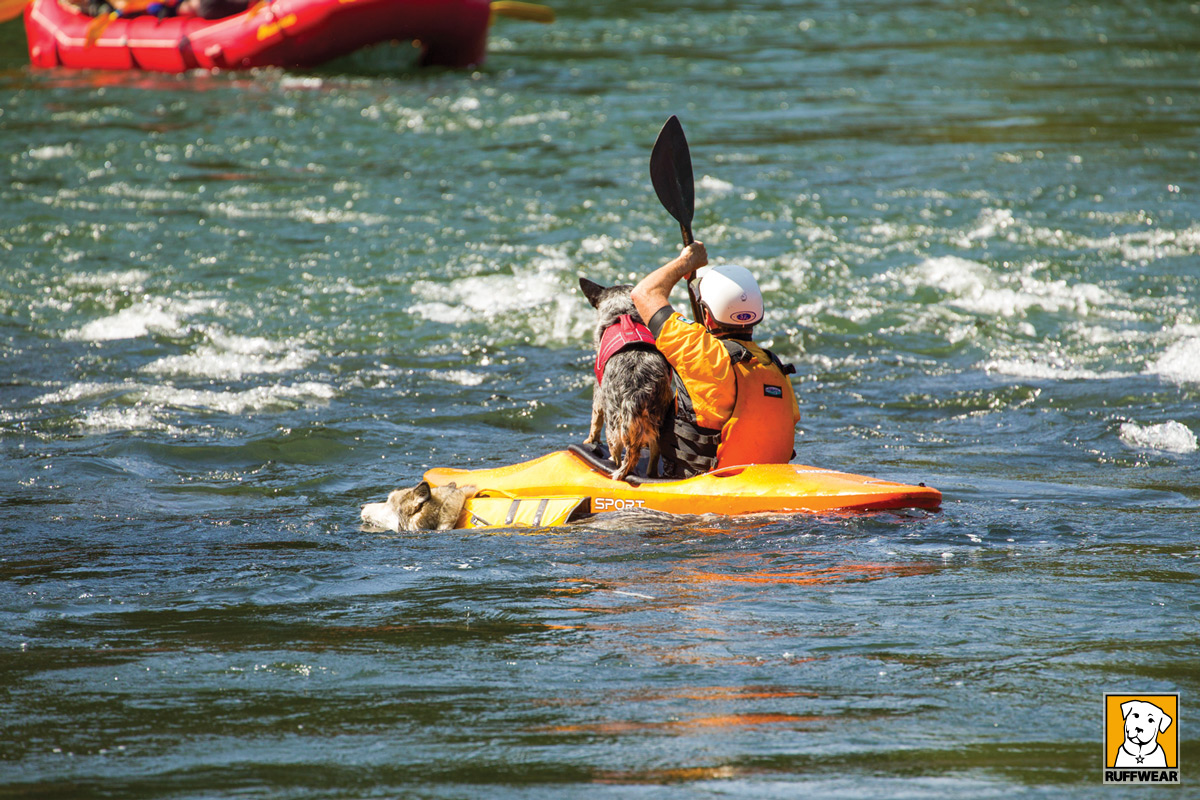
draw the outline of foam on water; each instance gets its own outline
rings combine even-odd
[[[429,373],[432,378],[464,386],[476,386],[482,384],[486,377],[484,374],[467,370],[434,370]]]
[[[234,415],[274,408],[293,408],[326,402],[334,398],[337,393],[334,387],[317,381],[305,381],[292,384],[275,384],[240,390],[213,390],[182,388],[164,384],[150,385],[133,382],[115,383],[79,382],[38,397],[34,402],[40,405],[71,405],[100,398],[106,403],[119,400],[124,405],[81,408],[78,413],[81,427],[102,430],[164,429],[166,424],[159,419],[163,413],[182,410],[221,412]]]
[[[429,281],[416,281],[410,291],[422,300],[410,306],[408,311],[430,321],[451,324],[460,324],[480,319],[494,318],[513,311],[529,310],[552,303],[561,289],[538,275],[524,274],[520,275],[495,275],[461,278],[446,284]]]
[[[409,307],[408,312],[425,320],[452,325],[460,325],[483,321],[492,321],[510,314],[522,317],[522,326],[533,331],[533,341],[543,344],[584,338],[591,323],[590,308],[581,300],[577,289],[564,289],[560,281],[566,259],[548,258],[536,264],[530,269],[515,270],[513,274],[499,274],[465,277],[445,283],[424,280],[415,282],[411,290],[420,300]]]
[[[37,397],[33,402],[38,405],[61,404],[72,403],[86,399],[110,394],[119,395],[127,393],[136,389],[138,384],[130,382],[115,383],[93,382],[78,382],[58,390]]]
[[[262,386],[240,391],[201,390],[161,386],[144,387],[142,391],[145,401],[163,408],[192,409],[220,412],[235,415],[272,408],[293,408],[330,400],[337,395],[335,389],[327,384],[313,381],[307,381],[294,384]]]
[[[974,228],[957,237],[957,243],[964,247],[970,247],[981,241],[990,241],[999,238],[1015,238],[1016,234],[1017,222],[1011,210],[1007,209],[987,208],[981,211]]]
[[[46,160],[70,157],[75,154],[75,150],[73,146],[68,144],[60,146],[45,146],[29,150],[27,154],[31,159],[38,160]]]
[[[1020,274],[997,275],[984,264],[955,256],[929,258],[912,271],[897,276],[911,289],[922,285],[938,289],[949,295],[949,304],[972,313],[1010,317],[1022,316],[1035,309],[1050,312],[1066,311],[1087,317],[1095,307],[1109,306],[1116,300],[1111,293],[1092,283],[1069,283],[1064,280],[1044,280],[1034,275],[1039,265],[1035,265]]]
[[[1102,252],[1114,252],[1128,262],[1143,264],[1162,259],[1193,256],[1200,251],[1200,223],[1194,223],[1186,228],[1175,230],[1157,225],[1129,233],[1115,233],[1106,237],[1085,237],[1078,242],[1079,246],[1093,248]],[[1137,222],[1146,226],[1147,220],[1138,218]]]
[[[1024,379],[1053,381],[1072,380],[1112,380],[1128,377],[1128,374],[1115,371],[1098,371],[1079,366],[1071,361],[1057,356],[1046,359],[1023,358],[993,359],[984,363],[982,367],[988,374],[1001,374]]]
[[[157,419],[154,409],[144,407],[87,409],[79,420],[79,428],[90,433],[99,433],[117,431],[130,431],[137,430],[166,432],[172,435],[179,435],[183,430]]]
[[[966,342],[985,348],[986,355],[977,366],[987,373],[1039,381],[1094,381],[1123,379],[1150,373],[1176,383],[1200,383],[1200,327],[1192,323],[1186,308],[1186,296],[1155,293],[1131,294],[1119,284],[1057,278],[1051,262],[1033,261],[1017,266],[994,264],[953,255],[917,259],[913,263],[852,282],[849,291],[821,296],[795,307],[798,318],[812,324],[821,316],[843,318],[861,328],[879,324],[884,332],[934,334],[953,346]],[[1001,230],[1009,224],[1007,213],[990,214],[987,224]],[[1166,329],[1146,324],[1167,314],[1181,321]],[[803,270],[797,270],[798,281],[805,281]]]
[[[78,328],[64,332],[64,339],[95,342],[139,338],[152,334],[177,336],[185,332],[187,318],[193,315],[212,308],[217,304],[215,300],[177,300],[166,298],[143,299],[111,315],[89,322]]]
[[[896,276],[908,288],[913,289],[928,286],[938,289],[952,295],[966,297],[976,297],[982,295],[994,282],[991,271],[982,263],[955,256],[927,259],[914,269],[903,272]]]
[[[1121,423],[1119,434],[1121,441],[1128,446],[1137,449],[1148,449],[1181,454],[1196,452],[1200,447],[1196,434],[1183,423],[1172,420],[1165,423],[1142,426],[1132,422]]]
[[[1200,337],[1189,337],[1180,340],[1169,346],[1164,353],[1146,367],[1146,372],[1177,383],[1200,383]]]
[[[191,353],[163,357],[142,367],[143,372],[161,375],[174,375],[232,380],[239,380],[248,375],[256,374],[288,372],[303,368],[317,356],[316,352],[302,347],[294,342],[277,343],[262,337],[245,337],[218,333],[210,333],[210,342],[199,347]]]
[[[1089,250],[1119,258],[1124,264],[1147,264],[1158,260],[1193,256],[1200,248],[1200,223],[1192,223],[1180,229],[1173,229],[1150,217],[1140,210],[1121,213],[1089,212],[1090,219],[1115,227],[1134,227],[1134,230],[1115,232],[1105,236],[1083,235],[1068,230],[1031,224],[1008,209],[988,207],[981,210],[972,226],[952,236],[952,240],[957,246],[967,248],[998,241],[1029,244],[1055,249],[1065,248],[1074,251]]]

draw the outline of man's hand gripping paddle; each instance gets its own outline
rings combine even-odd
[[[650,160],[650,173],[653,186],[660,201],[673,218],[679,222],[684,246],[692,244],[694,240],[691,228],[695,201],[693,172],[689,148],[681,124],[676,116],[672,115],[662,128],[653,147]],[[694,285],[695,271],[687,276],[689,298],[694,321],[704,322]]]

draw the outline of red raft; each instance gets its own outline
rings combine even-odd
[[[197,69],[243,69],[266,66],[309,67],[383,41],[414,41],[422,50],[421,64],[464,68],[484,60],[491,12],[489,0],[281,0],[253,5],[248,11],[214,21],[182,16],[160,19],[152,15],[115,19],[91,45],[86,42],[86,31],[94,19],[56,0],[31,0],[24,18],[33,66],[118,70],[135,69],[174,73]]]

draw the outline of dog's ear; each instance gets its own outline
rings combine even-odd
[[[1139,701],[1128,701],[1120,705],[1123,720],[1128,717],[1129,714],[1133,708]]]
[[[606,288],[598,284],[580,276],[579,281],[581,289],[591,305],[597,309],[601,294]]]
[[[428,483],[423,480],[414,488],[414,496],[417,501],[421,503],[428,502],[431,498],[431,489]]]
[[[1160,710],[1160,718],[1158,728],[1160,733],[1164,732],[1168,729],[1172,722],[1172,718],[1168,715],[1164,713]]]

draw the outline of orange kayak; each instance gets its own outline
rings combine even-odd
[[[472,470],[435,468],[425,472],[425,480],[434,487],[453,482],[462,487],[474,486],[479,492],[468,501],[458,525],[462,528],[544,526],[561,524],[591,514],[645,508],[675,514],[718,514],[725,515],[799,513],[852,512],[910,508],[938,510],[942,493],[931,487],[904,484],[799,464],[764,464],[727,467],[683,480],[643,480],[635,484],[610,479],[599,456],[577,445],[527,462],[496,468]]]

